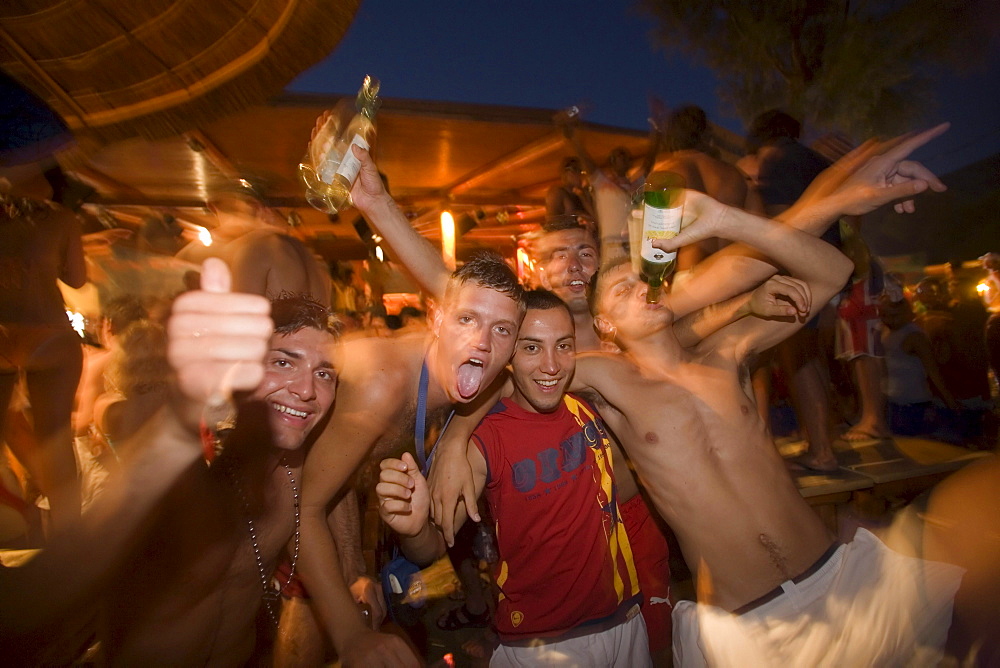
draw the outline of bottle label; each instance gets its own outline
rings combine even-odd
[[[341,164],[341,156],[338,150],[334,146],[327,151],[323,160],[317,170],[317,176],[319,180],[329,185],[333,183],[334,176],[338,170]]]
[[[336,173],[341,176],[349,183],[353,184],[360,170],[360,162],[354,155],[351,146],[356,145],[363,149],[368,150],[369,145],[360,134],[355,134],[342,159]]]
[[[669,208],[669,209],[654,207],[644,203],[643,210],[643,230],[641,254],[643,259],[655,263],[664,263],[672,261],[676,256],[676,251],[668,252],[652,247],[652,241],[672,238],[677,235],[680,229],[682,214],[682,207]]]

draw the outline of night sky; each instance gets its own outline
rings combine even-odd
[[[714,122],[742,135],[742,123],[722,110],[716,97],[717,81],[711,71],[651,46],[649,20],[635,9],[632,0],[608,0],[601,2],[541,2],[521,0],[502,3],[441,0],[429,3],[400,0],[364,0],[348,33],[332,55],[294,80],[287,91],[350,94],[356,91],[364,74],[370,73],[382,79],[382,95],[388,98],[449,101],[555,109],[583,103],[586,120],[627,128],[647,129],[647,96],[652,93],[671,106],[692,102],[704,108]],[[952,130],[916,155],[940,175],[1000,151],[1000,43],[995,39],[989,60],[966,75],[947,77],[940,82],[937,111],[927,114],[927,125],[944,120],[952,121]]]

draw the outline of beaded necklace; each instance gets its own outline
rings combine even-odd
[[[291,469],[283,457],[281,461],[287,474],[292,488],[295,520],[294,547],[290,571],[284,585],[276,586],[272,583],[265,569],[254,523],[250,515],[249,503],[240,485],[234,480],[243,502],[252,547],[262,589],[262,598],[269,616],[274,624],[278,625],[278,615],[276,611],[276,605],[282,593],[294,577],[296,569],[300,543],[300,512],[299,491]]]

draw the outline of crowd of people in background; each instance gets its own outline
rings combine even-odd
[[[899,557],[866,532],[844,547],[802,501],[789,473],[836,474],[836,441],[855,446],[917,436],[984,451],[997,449],[997,380],[1000,376],[1000,254],[955,261],[926,277],[888,272],[864,242],[863,214],[888,203],[911,212],[910,195],[944,186],[906,155],[941,130],[848,152],[832,141],[808,148],[795,118],[773,109],[750,124],[745,157],[734,165],[721,159],[703,110],[656,108],[642,165],[621,147],[601,161],[586,151],[586,129],[573,113],[556,116],[567,145],[558,180],[546,194],[546,222],[527,239],[536,271],[521,278],[498,256],[477,257],[452,274],[401,214],[367,153],[351,197],[422,291],[421,298],[388,311],[378,284],[378,262],[329,263],[313,252],[253,185],[217,192],[208,204],[218,221],[212,246],[185,240],[173,216],[150,217],[130,240],[119,231],[84,234],[78,218],[43,195],[0,194],[0,426],[10,456],[0,478],[4,545],[46,548],[27,566],[0,569],[0,648],[26,663],[70,663],[97,639],[107,662],[239,663],[265,654],[281,665],[320,665],[335,652],[346,665],[417,665],[412,639],[378,632],[390,605],[361,543],[364,507],[374,507],[414,562],[430,562],[450,551],[468,598],[436,622],[445,631],[493,626],[485,647],[466,649],[503,665],[542,663],[558,653],[570,665],[681,665],[788,658],[847,662],[861,656],[924,661],[944,646],[958,570]],[[655,308],[638,306],[628,215],[635,192],[655,167],[682,174],[690,193],[671,293]],[[832,622],[835,633],[764,629],[776,619],[793,627],[796,613],[781,608],[783,596],[835,567],[852,576],[823,596],[856,596],[855,623],[891,639],[881,650],[842,630],[818,596],[797,610]],[[479,516],[488,514],[500,555],[491,565],[496,601],[469,564]],[[681,602],[671,588],[671,545],[697,583],[696,602]],[[84,303],[88,269],[98,305],[79,334],[66,317],[67,303]],[[996,651],[973,614],[962,628],[984,657]],[[894,595],[910,629],[890,628],[881,592]],[[108,272],[109,247],[134,250],[117,277]],[[574,508],[530,503],[566,487]],[[797,456],[780,458],[773,439],[803,442]],[[724,450],[737,459],[726,464],[705,453]],[[425,460],[443,431],[433,466]],[[914,613],[915,599],[935,599]]]

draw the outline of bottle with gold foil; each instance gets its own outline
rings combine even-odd
[[[305,199],[312,207],[333,215],[350,205],[350,190],[357,178],[361,165],[350,148],[353,144],[369,151],[376,137],[375,117],[381,101],[378,97],[380,82],[370,75],[365,77],[352,108],[345,100],[336,106],[309,144],[306,155],[298,167],[306,187]]]
[[[676,266],[676,251],[666,252],[652,246],[653,241],[659,239],[668,239],[676,236],[680,229],[683,209],[685,183],[683,177],[676,173],[660,171],[649,175],[643,188],[642,199],[642,226],[639,271],[641,279],[649,285],[646,301],[653,304],[659,300],[663,283],[673,272]]]

